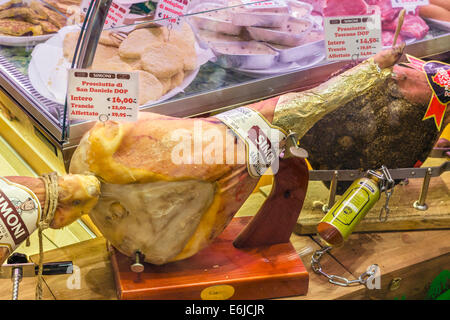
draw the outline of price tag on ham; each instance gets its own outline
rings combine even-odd
[[[324,22],[327,61],[358,60],[368,58],[381,51],[382,47],[381,34],[382,36],[380,13],[372,15],[337,17],[325,17]]]
[[[181,26],[182,17],[186,14],[190,0],[159,0],[156,8],[155,17],[155,23],[159,24],[159,25],[171,28],[175,30],[179,29]]]
[[[138,119],[139,74],[136,72],[122,72],[96,71],[80,69],[71,69],[69,72],[67,103],[69,108],[69,119],[90,120],[97,120],[104,121],[108,120],[134,122]]]
[[[266,174],[268,168],[272,169],[273,174],[277,173],[279,166],[279,157],[280,153],[279,146],[281,141],[287,137],[287,133],[276,127],[271,125],[264,117],[254,110],[245,107],[241,107],[214,116],[225,124],[246,143],[247,168],[251,177],[258,178]]]

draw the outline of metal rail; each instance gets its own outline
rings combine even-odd
[[[450,170],[450,161],[447,161],[440,166],[434,167],[412,168],[407,168],[389,169],[392,179],[396,180],[400,180],[414,178],[424,178],[427,176],[433,177],[437,177],[441,175],[445,172]],[[366,171],[356,170],[311,170],[309,174],[309,180],[314,181],[331,181],[337,176],[337,181],[352,181],[365,175]]]

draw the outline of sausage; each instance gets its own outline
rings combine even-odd
[[[435,5],[440,7],[445,8],[445,9],[450,11],[450,1],[446,0],[430,0],[431,5]]]

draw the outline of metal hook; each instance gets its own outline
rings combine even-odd
[[[167,27],[168,33],[168,37],[167,41],[170,41],[171,31],[173,28],[173,26],[171,22]]]
[[[98,120],[102,123],[105,124],[109,119],[109,115],[105,114],[101,114],[100,113],[99,118]]]
[[[386,222],[388,218],[390,212],[389,203],[391,197],[393,193],[393,189],[395,185],[395,181],[393,180],[391,175],[387,167],[383,166],[382,165],[381,170],[383,177],[381,189],[381,192],[385,192],[386,196],[386,201],[383,207],[381,208],[379,217],[379,221],[382,222]]]
[[[295,157],[303,158],[307,158],[308,156],[308,152],[304,149],[299,147],[298,144],[298,138],[296,133],[292,132],[291,131],[284,141],[284,158]]]

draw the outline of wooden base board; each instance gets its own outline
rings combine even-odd
[[[157,299],[161,300],[172,299],[196,300],[205,299],[215,300],[230,299],[236,300],[247,299],[264,299],[303,295],[307,294],[309,279],[308,273],[296,251],[290,242],[286,243],[262,247],[243,249],[238,249],[233,246],[233,241],[250,219],[249,217],[233,218],[230,224],[214,243],[191,258],[159,266],[145,264],[145,270],[139,275],[131,271],[130,267],[133,262],[130,258],[120,253],[115,248],[110,247],[112,265],[119,299]]]
[[[390,213],[387,222],[379,222],[379,216],[380,210],[385,202],[385,196],[383,193],[378,203],[369,212],[366,216],[355,229],[355,232],[380,231],[396,231],[411,230],[434,229],[445,229],[450,228],[450,173],[444,173],[443,175],[431,179],[427,195],[426,202],[429,208],[425,211],[416,210],[413,206],[414,202],[419,199],[423,179],[410,179],[408,185],[397,185],[389,203]],[[322,210],[322,205],[327,203],[329,191],[322,182],[314,181],[310,181],[306,198],[294,232],[297,234],[313,234],[317,233],[316,227],[325,214]],[[336,196],[336,201],[341,197]]]

